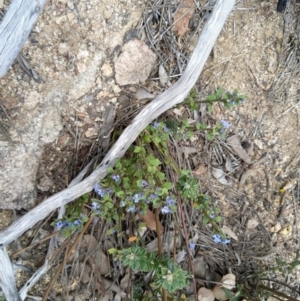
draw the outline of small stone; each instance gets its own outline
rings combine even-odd
[[[121,92],[121,90],[119,86],[118,85],[114,85],[113,90],[115,94],[116,92],[116,94]]]
[[[270,228],[270,232],[275,233],[279,232],[281,230],[281,226],[280,222],[277,222],[276,225]]]
[[[44,176],[40,181],[38,185],[37,186],[38,189],[45,192],[51,190],[49,189],[53,186],[53,182],[48,176]]]
[[[137,92],[137,89],[134,87],[129,87],[128,90],[133,93]]]
[[[247,225],[247,229],[255,229],[259,224],[259,223],[256,219],[252,218],[248,220]]]
[[[58,50],[59,54],[64,55],[68,54],[70,48],[67,43],[60,43],[58,46]]]
[[[101,68],[102,75],[106,77],[109,77],[113,75],[113,71],[111,66],[107,63],[104,63]]]
[[[95,128],[89,128],[84,132],[86,133],[84,133],[87,138],[96,138],[98,135],[98,130]]]
[[[68,8],[72,10],[74,9],[74,5],[72,1],[68,1],[67,4]]]
[[[86,65],[84,63],[80,62],[78,62],[77,64],[76,62],[77,69],[79,73],[82,73],[86,71]]]

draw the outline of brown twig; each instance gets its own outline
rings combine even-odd
[[[188,235],[185,220],[184,214],[183,210],[184,211],[181,198],[178,194],[177,196],[178,204],[178,209],[179,209],[182,222],[183,230],[185,238],[186,249],[187,251],[189,263],[190,270],[193,276],[193,285],[195,301],[198,301],[197,286],[195,276],[194,268],[192,264],[192,258],[190,252],[188,241]]]

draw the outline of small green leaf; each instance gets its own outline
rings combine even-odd
[[[216,100],[217,96],[214,94],[209,95],[206,99],[208,101],[212,101]]]
[[[134,150],[134,153],[140,153],[142,148],[140,146],[136,146]]]

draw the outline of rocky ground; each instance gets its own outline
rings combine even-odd
[[[124,1],[67,1],[48,1],[45,9],[22,51],[23,56],[27,59],[42,79],[41,83],[36,83],[16,63],[0,81],[0,111],[2,120],[10,139],[3,132],[0,141],[0,198],[1,216],[0,229],[5,229],[15,217],[10,209],[18,209],[17,214],[22,214],[50,195],[65,188],[92,156],[109,149],[109,141],[102,140],[112,131],[114,121],[121,120],[125,125],[145,102],[160,93],[176,80],[193,50],[201,25],[207,16],[200,8],[205,4],[197,0],[195,25],[187,31],[178,28],[174,35],[177,43],[176,48],[184,53],[181,58],[182,65],[173,68],[171,51],[166,42],[159,44],[159,35],[150,40],[147,28],[142,26],[149,13],[161,12],[162,3],[153,1],[152,5],[138,0]],[[193,141],[188,146],[197,148],[197,153],[187,155],[195,164],[194,169],[199,171],[203,191],[209,191],[214,197],[214,201],[221,209],[225,224],[239,236],[247,240],[246,248],[256,243],[264,244],[270,250],[264,254],[252,254],[257,257],[272,254],[262,259],[269,264],[274,264],[274,254],[287,261],[293,260],[299,247],[299,130],[299,101],[300,93],[299,74],[300,4],[290,0],[284,13],[278,13],[276,9],[277,1],[263,1],[245,0],[239,1],[226,23],[195,87],[203,98],[220,87],[230,91],[237,89],[248,98],[241,106],[226,111],[222,106],[215,106],[212,118],[217,121],[228,120],[231,125],[227,135],[238,134],[241,140],[249,144],[248,153],[257,165],[244,167],[250,171],[242,185],[238,182],[233,186],[224,186],[212,177],[212,168],[216,165],[212,154],[219,153],[222,161],[227,152],[217,144],[202,145]],[[164,87],[159,79],[159,67],[162,62],[171,78]],[[299,269],[289,276],[288,283],[299,288]],[[51,276],[45,278],[32,294],[41,296]],[[51,234],[51,228],[44,228],[41,238]],[[267,243],[254,238],[268,236]],[[24,242],[33,234],[28,232],[23,238]],[[178,5],[177,1],[170,1],[170,7]]]

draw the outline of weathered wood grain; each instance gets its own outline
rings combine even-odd
[[[2,289],[7,301],[22,301],[22,300],[19,295],[17,290],[14,278],[14,274],[12,264],[8,255],[5,247],[1,248],[0,249],[0,285]]]
[[[117,141],[105,157],[102,162],[94,171],[91,175],[79,183],[52,196],[26,214],[0,233],[0,247],[9,244],[35,225],[39,221],[48,216],[50,212],[92,190],[95,184],[107,174],[107,169],[114,166],[116,159],[121,158],[143,129],[156,118],[169,109],[183,101],[196,82],[224,24],[235,3],[235,0],[218,0],[216,3],[211,15],[204,27],[197,43],[196,47],[182,76],[173,86],[158,96],[139,113],[125,130]]]
[[[40,14],[42,13],[46,0],[13,0],[0,25],[0,78],[3,77],[16,58],[20,51],[22,47],[25,43],[30,33]]]

